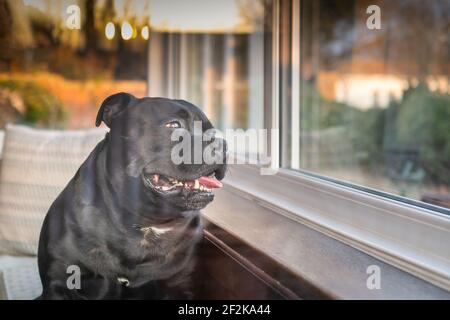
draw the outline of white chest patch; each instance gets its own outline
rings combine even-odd
[[[172,228],[162,228],[154,227],[150,227],[150,228],[155,235],[159,236],[164,234],[172,230]]]
[[[143,232],[144,236],[140,243],[141,246],[146,247],[150,246],[154,241],[158,241],[159,238],[163,235],[168,233],[174,229],[173,227],[157,228],[159,227],[147,227],[139,229]]]

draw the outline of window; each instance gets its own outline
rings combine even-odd
[[[284,167],[301,170],[343,182],[425,202],[450,209],[450,104],[448,16],[450,5],[447,1],[374,1],[356,0],[348,1],[302,0],[294,16],[298,23],[292,33],[298,36],[292,38],[293,53],[292,104],[285,105],[282,125],[284,132],[282,163]],[[370,15],[367,11],[368,5],[379,5],[381,16],[381,29],[370,29],[366,23]]]
[[[271,151],[280,149],[279,158],[272,159],[279,168],[276,175],[261,175],[260,166],[232,165],[226,183],[231,193],[237,194],[243,199],[237,204],[236,197],[222,193],[221,212],[206,211],[207,217],[241,235],[262,251],[274,249],[268,244],[263,248],[257,240],[251,242],[251,232],[240,227],[242,212],[237,213],[235,219],[228,217],[240,206],[247,208],[252,205],[254,209],[245,211],[246,219],[258,221],[261,207],[312,228],[425,280],[448,290],[449,251],[446,245],[450,238],[448,200],[449,193],[447,157],[449,116],[448,67],[448,44],[445,15],[450,9],[443,2],[399,1],[348,1],[272,0],[269,35],[270,44],[265,46],[265,55],[270,57],[264,82],[265,99],[264,122],[267,129],[280,129],[279,139],[271,142]],[[374,4],[381,8],[381,30],[367,30],[367,7]],[[426,162],[440,169],[438,181]],[[416,42],[428,43],[428,50],[417,49]],[[276,229],[285,236],[283,225],[267,226]],[[301,244],[288,243],[294,247]]]

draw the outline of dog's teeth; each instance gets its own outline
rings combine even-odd
[[[156,173],[153,177],[154,182],[157,183],[158,183],[159,179],[159,175],[157,174]]]
[[[200,184],[198,179],[196,179],[194,185],[194,189],[199,189],[200,188]]]
[[[162,189],[163,191],[167,191],[171,188],[169,187],[163,186]]]

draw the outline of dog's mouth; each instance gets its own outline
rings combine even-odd
[[[222,187],[222,183],[216,179],[214,172],[210,174],[205,176],[201,176],[195,179],[189,180],[184,180],[156,173],[146,174],[143,176],[145,184],[150,188],[160,193],[165,194],[173,194],[181,192],[196,193],[205,194],[212,193],[213,189]]]

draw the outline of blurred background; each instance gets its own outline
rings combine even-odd
[[[248,35],[261,19],[262,1],[214,1],[200,0],[193,1],[107,0],[22,0],[16,1],[0,0],[0,84],[2,101],[10,99],[12,103],[1,103],[2,125],[7,121],[21,121],[40,126],[75,128],[91,127],[99,104],[107,95],[120,91],[125,91],[142,97],[149,93],[148,82],[152,74],[153,95],[163,95],[161,87],[174,66],[172,56],[178,48],[173,45],[187,45],[189,49],[184,58],[189,61],[189,70],[185,70],[185,89],[190,100],[201,105],[201,92],[204,88],[203,80],[205,64],[203,57],[205,50],[211,51],[211,70],[207,80],[214,91],[220,90],[221,83],[214,83],[214,72],[224,73],[228,63],[239,73],[227,82],[246,77],[248,61]],[[238,80],[239,101],[231,101],[231,105],[238,105],[237,122],[242,125],[245,118],[247,82]],[[69,8],[73,4],[80,8],[80,29],[70,29],[66,23],[71,17]],[[148,64],[150,42],[154,42],[155,54],[152,58],[152,66]],[[170,86],[178,89],[178,82],[170,78]],[[208,46],[201,43],[204,35],[208,35]],[[174,44],[175,35],[180,39],[181,43]],[[218,82],[223,80],[221,74]]]
[[[382,0],[300,1],[300,12],[292,12],[291,1],[285,1],[278,26],[273,23],[273,1],[255,0],[80,0],[0,0],[0,131],[7,122],[24,123],[34,126],[69,129],[93,127],[98,106],[105,97],[121,90],[140,97],[148,95],[187,99],[201,107],[218,128],[265,128],[271,101],[267,96],[272,84],[273,44],[274,34],[280,34],[282,47],[278,62],[284,76],[280,78],[282,166],[385,192],[450,208],[450,96],[449,92],[450,54],[450,0]],[[368,5],[380,5],[382,29],[373,31],[366,26]],[[80,29],[71,29],[66,25],[71,4],[80,7]]]
[[[125,12],[131,13],[127,2],[122,3],[116,9],[114,1],[0,1],[0,12],[0,77],[1,99],[11,99],[11,106],[1,102],[2,122],[13,119],[41,126],[72,128],[83,128],[92,126],[97,107],[106,96],[117,91],[127,91],[141,96],[146,94],[146,58],[147,42],[140,37],[128,45],[120,36],[111,41],[106,38],[104,29],[109,20],[118,23],[125,18]],[[80,15],[81,29],[69,29],[66,25],[67,9],[70,4],[78,4],[84,14]]]

